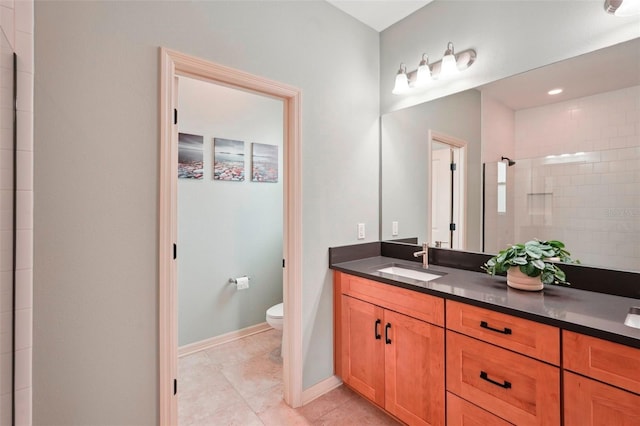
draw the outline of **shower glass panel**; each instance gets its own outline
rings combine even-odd
[[[13,424],[14,415],[15,351],[15,274],[16,262],[16,158],[17,154],[15,124],[15,98],[16,88],[15,84],[16,66],[15,57],[10,45],[4,33],[0,31],[0,424],[5,425]]]
[[[586,265],[606,265],[609,269],[636,270],[640,260],[640,196],[637,189],[640,185],[640,147],[627,148],[578,153],[517,160],[515,166],[507,167],[506,212],[502,213],[496,208],[499,183],[496,163],[487,163],[485,177],[485,252],[496,253],[507,245],[532,239],[556,239],[564,242],[574,258]]]

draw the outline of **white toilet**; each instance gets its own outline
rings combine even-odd
[[[277,330],[283,330],[283,303],[279,303],[269,308],[266,312],[266,322],[272,327]]]

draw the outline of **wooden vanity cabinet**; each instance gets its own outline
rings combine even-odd
[[[470,412],[464,413],[469,425],[474,417],[480,425],[489,413],[511,423],[519,425],[560,425],[560,399],[559,338],[559,329],[508,315],[452,301],[447,299],[447,324],[446,339],[447,349],[446,386],[448,392],[488,412],[479,417]],[[447,419],[453,419],[460,416],[455,405],[448,407]]]
[[[334,358],[336,373],[350,387],[405,423],[415,425],[481,426],[531,425],[596,426],[606,425],[640,426],[640,349],[619,344],[452,300],[446,300],[446,322],[444,299],[334,271]]]
[[[634,348],[569,331],[563,331],[564,403],[564,425],[569,426],[609,425],[624,426],[640,425],[640,349]]]
[[[439,311],[441,325],[444,321],[444,300],[435,297],[336,272],[334,277],[335,281],[336,315],[335,321],[336,345],[336,372],[346,384],[402,421],[412,425],[445,425],[444,356],[444,328],[405,313],[420,312],[420,316],[437,317]]]

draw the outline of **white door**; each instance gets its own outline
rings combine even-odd
[[[435,142],[432,145],[432,213],[432,225],[430,246],[450,248],[450,231],[449,227],[451,218],[452,199],[451,176],[451,151],[450,146]]]

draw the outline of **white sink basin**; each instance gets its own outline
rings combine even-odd
[[[429,281],[440,278],[443,276],[422,271],[415,270],[396,266],[392,266],[377,270],[378,272],[385,273],[426,282]]]
[[[624,324],[627,326],[636,328],[640,328],[640,307],[634,307],[630,308],[625,320]]]

